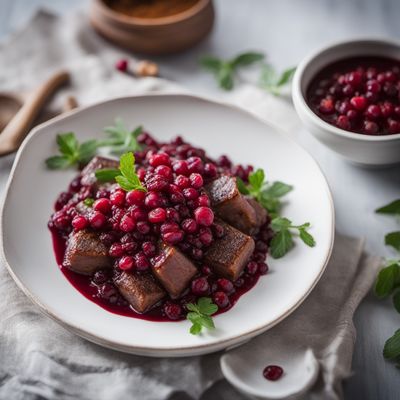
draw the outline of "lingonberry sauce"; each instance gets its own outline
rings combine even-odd
[[[154,321],[172,321],[184,319],[187,312],[186,303],[196,303],[199,297],[211,297],[219,309],[217,314],[231,309],[241,296],[253,287],[261,276],[267,273],[268,267],[265,262],[272,233],[268,221],[254,237],[256,244],[254,252],[241,276],[234,282],[216,275],[203,260],[203,253],[214,241],[224,235],[224,227],[215,222],[209,199],[203,187],[220,173],[238,176],[247,183],[252,166],[233,165],[226,155],[215,161],[208,157],[204,151],[185,142],[179,137],[168,143],[159,143],[146,132],[137,139],[144,145],[144,150],[135,153],[137,173],[147,192],[134,191],[126,192],[117,185],[98,187],[94,184],[86,184],[79,174],[72,182],[66,192],[61,193],[55,203],[55,211],[49,222],[56,260],[62,272],[73,286],[86,297],[108,311],[121,315]],[[172,300],[168,296],[145,314],[135,312],[113,284],[114,275],[126,270],[136,274],[151,274],[151,265],[156,265],[158,257],[157,250],[160,239],[166,244],[176,246],[196,264],[199,272],[179,299]],[[114,267],[95,272],[92,276],[82,275],[72,271],[63,264],[67,240],[71,232],[77,232],[84,229],[97,232],[102,243],[108,250],[108,255],[113,259]],[[77,210],[89,200],[89,210],[84,216]]]
[[[268,380],[273,381],[279,380],[282,376],[284,371],[282,367],[275,365],[268,365],[268,366],[264,368],[263,373],[264,378]]]
[[[330,124],[347,131],[368,135],[387,135],[400,133],[400,61],[383,57],[355,57],[341,60],[331,64],[322,69],[312,80],[307,90],[306,99],[311,109],[322,119]]]

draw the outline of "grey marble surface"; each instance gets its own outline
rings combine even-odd
[[[218,94],[211,77],[198,71],[197,60],[201,54],[213,53],[228,57],[242,50],[255,49],[264,51],[272,63],[281,68],[298,63],[307,52],[332,41],[361,36],[374,36],[400,38],[400,27],[398,20],[400,13],[400,2],[396,0],[292,0],[216,0],[218,19],[213,34],[198,47],[182,55],[157,59],[165,77],[176,81],[201,94]],[[383,244],[384,233],[396,228],[396,223],[388,218],[376,216],[373,211],[378,206],[400,196],[400,167],[377,170],[360,169],[343,161],[314,140],[306,131],[300,131],[299,138],[300,143],[309,150],[319,162],[330,184],[335,201],[337,229],[343,233],[356,236],[365,236],[367,249],[371,253],[391,256],[390,252]],[[358,334],[353,365],[354,375],[345,384],[345,399],[382,400],[400,398],[400,372],[391,364],[384,361],[381,355],[384,342],[400,325],[400,315],[396,314],[389,302],[379,302],[370,295],[362,304],[355,316]],[[77,0],[0,0],[0,40],[23,25],[40,6],[61,13],[88,6],[87,1]],[[231,399],[236,395],[225,383],[219,383],[210,396],[216,399]]]

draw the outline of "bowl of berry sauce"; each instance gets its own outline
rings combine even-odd
[[[293,88],[293,102],[300,118],[308,130],[321,142],[346,159],[358,164],[372,166],[383,166],[400,162],[400,44],[386,40],[355,40],[332,45],[313,54],[302,61],[295,74]]]

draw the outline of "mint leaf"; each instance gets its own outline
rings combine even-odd
[[[215,57],[209,56],[205,56],[200,59],[200,65],[205,68],[215,73],[219,73],[218,72],[221,67],[222,61],[219,59]]]
[[[264,64],[261,74],[260,81],[260,86],[264,89],[270,92],[275,95],[279,95],[281,87],[289,83],[292,79],[296,68],[290,68],[285,70],[279,75],[274,68],[269,64]]]
[[[139,135],[143,132],[143,127],[139,126],[132,131],[127,129],[121,119],[117,118],[115,121],[113,126],[109,126],[104,129],[104,131],[107,135],[108,139],[101,141],[100,140],[101,146],[105,146],[109,147],[112,153],[119,154],[141,150],[142,146],[138,143],[137,139]]]
[[[236,176],[236,181],[239,192],[243,194],[248,195],[249,193],[249,191],[246,186],[244,182],[241,178],[237,177]]]
[[[251,191],[258,192],[260,191],[263,185],[265,177],[265,172],[261,169],[257,169],[257,170],[249,175],[249,182],[251,186]]]
[[[92,198],[87,198],[85,199],[84,199],[83,203],[88,207],[92,207],[95,200]]]
[[[400,199],[398,200],[396,200],[382,207],[375,210],[376,213],[383,214],[396,215],[400,214]]]
[[[397,312],[400,313],[400,290],[399,290],[394,294],[393,299],[393,304]]]
[[[79,144],[73,132],[66,132],[68,133],[58,134],[56,138],[56,141],[58,145],[60,153],[67,157],[71,158],[72,159],[77,157],[78,153]]]
[[[100,170],[96,170],[95,173],[96,179],[100,182],[110,182],[115,181],[115,179],[119,174],[120,176],[120,170],[118,169],[98,169]]]
[[[231,62],[231,63],[235,69],[235,67],[247,66],[256,62],[258,62],[264,59],[264,54],[255,52],[247,52],[239,55],[234,58]]]
[[[247,66],[263,59],[264,55],[260,53],[252,52],[245,52],[247,53],[240,54],[236,56],[231,59],[225,60],[212,56],[205,56],[200,59],[200,65],[204,68],[213,73],[218,83],[221,88],[227,90],[231,90],[234,86],[234,79],[236,71],[238,68]]]
[[[65,156],[52,156],[54,157],[50,157],[45,160],[46,166],[50,169],[63,169],[71,165],[71,162],[69,158]]]
[[[309,222],[298,226],[293,225],[289,219],[282,217],[275,217],[271,222],[271,228],[276,232],[276,234],[271,241],[270,246],[271,250],[271,254],[273,258],[279,258],[286,254],[294,245],[293,240],[293,236],[290,229],[299,231],[298,232],[301,240],[307,245],[311,247],[314,247],[316,243],[312,235],[307,232],[307,230],[310,226]]]
[[[90,140],[79,144],[73,132],[66,132],[68,133],[57,134],[56,140],[60,154],[60,156],[54,156],[45,160],[47,167],[51,169],[59,169],[68,167],[74,165],[85,164],[95,155],[98,147],[98,142],[95,140]]]
[[[397,232],[393,232],[386,234],[385,239],[385,244],[391,246],[398,251],[400,251],[400,231],[395,231]]]
[[[310,247],[314,247],[316,243],[315,240],[312,235],[307,232],[305,228],[300,228],[299,230],[299,234],[300,238],[304,243]]]
[[[381,298],[386,297],[392,293],[395,288],[399,283],[400,272],[400,268],[397,263],[393,263],[379,271],[374,290],[377,297]]]
[[[120,158],[120,163],[119,170],[121,174],[116,176],[115,175],[115,179],[122,189],[127,190],[125,191],[138,190],[147,191],[145,187],[143,187],[136,173],[135,168],[135,158],[132,152],[123,154]]]
[[[279,181],[275,181],[277,182],[273,182],[271,186],[267,188],[263,191],[263,195],[267,197],[277,198],[282,197],[288,193],[293,189],[293,186],[287,184]]]
[[[217,305],[213,304],[211,298],[201,297],[197,302],[197,304],[189,303],[185,307],[191,312],[188,312],[186,318],[193,323],[190,329],[190,333],[196,335],[200,333],[203,327],[209,329],[214,329],[215,327],[214,323],[211,317],[218,309]]]
[[[400,329],[394,333],[394,335],[387,340],[384,346],[383,353],[384,357],[388,359],[395,359],[400,357]]]
[[[270,245],[271,256],[276,259],[283,257],[294,245],[291,232],[286,229],[278,232],[271,240]]]
[[[215,304],[213,304],[211,298],[203,297],[199,299],[197,304],[198,306],[199,312],[204,314],[207,315],[211,315],[218,311],[218,306]]]

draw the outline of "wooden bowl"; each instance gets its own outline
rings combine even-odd
[[[187,49],[193,46],[199,42],[211,31],[214,20],[214,9],[212,0],[200,0],[190,8],[177,14],[169,16],[157,18],[139,18],[133,17],[117,12],[112,9],[102,0],[92,0],[90,11],[90,19],[91,23],[97,32],[112,42],[124,48],[137,52],[152,55],[158,55],[176,53]]]

